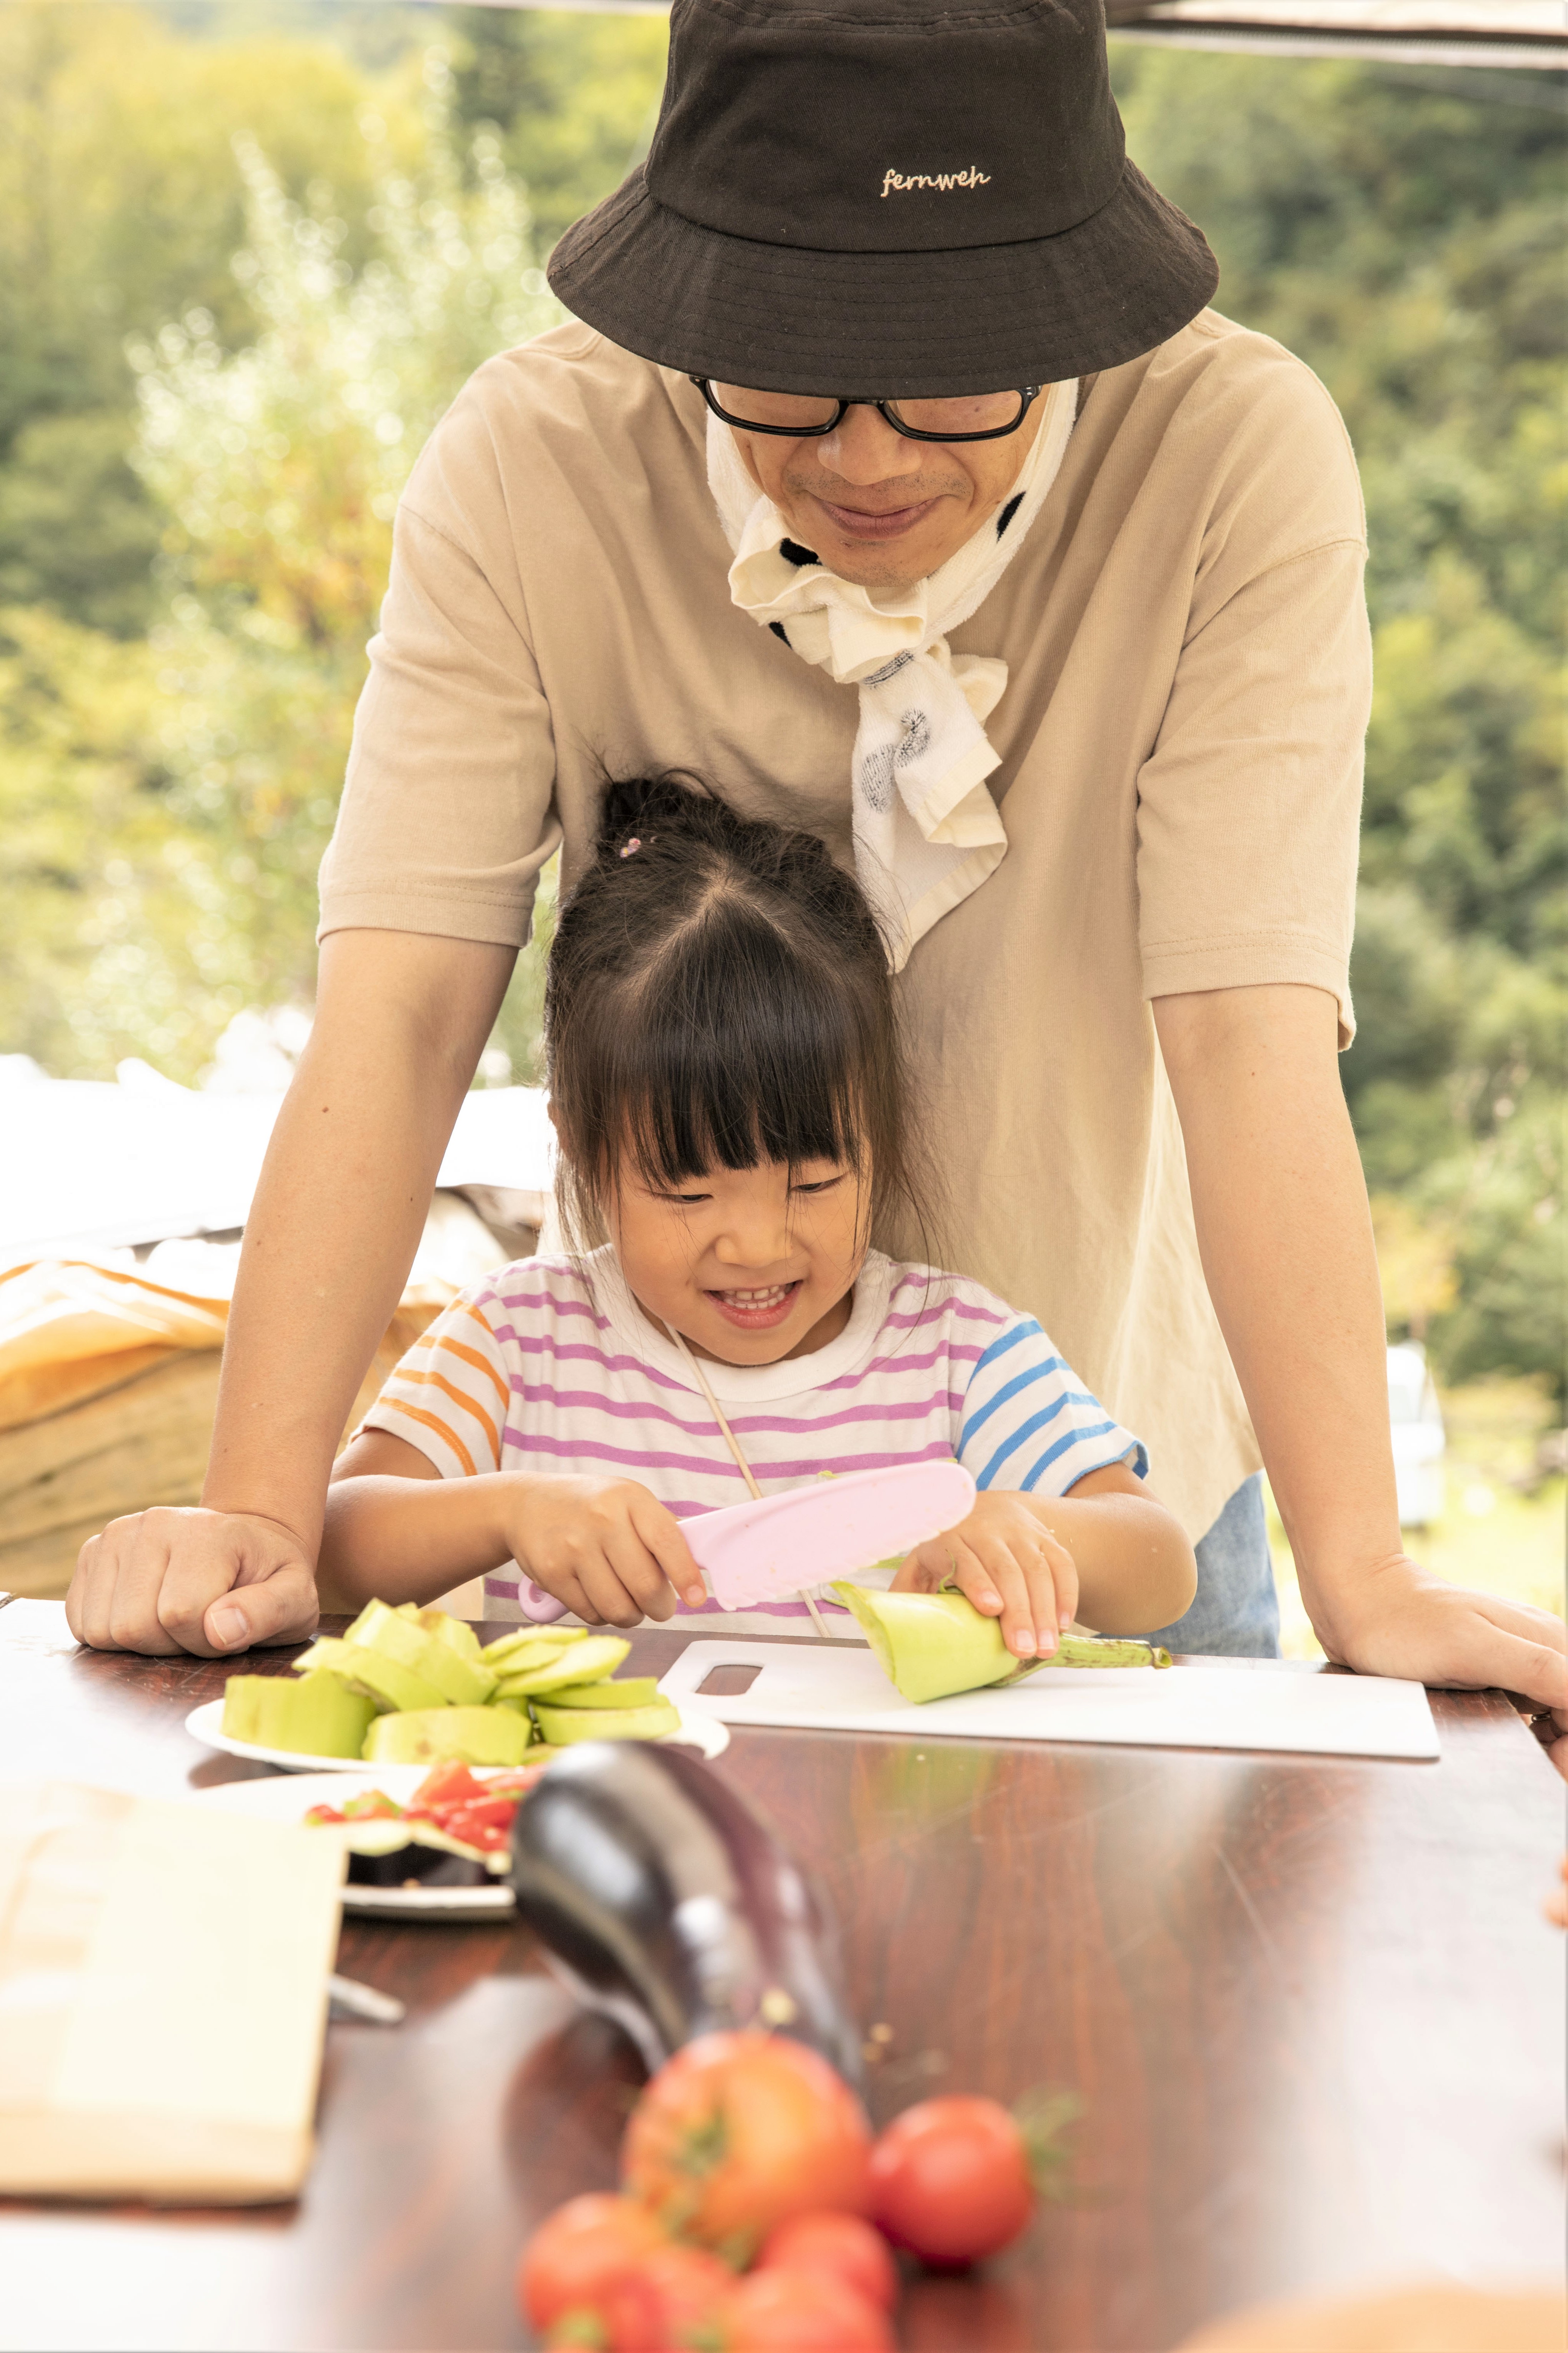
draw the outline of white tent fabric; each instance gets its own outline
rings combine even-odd
[[[122,1064],[118,1083],[51,1079],[26,1056],[0,1056],[0,1267],[43,1256],[92,1255],[191,1237],[234,1236],[243,1229],[281,1095],[189,1091],[135,1061]],[[542,1223],[553,1179],[553,1138],[542,1090],[510,1087],[478,1090],[466,1095],[437,1182],[440,1190],[485,1187],[505,1195],[515,1223]]]

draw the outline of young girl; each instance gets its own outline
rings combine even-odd
[[[333,1472],[319,1574],[325,1606],[356,1609],[369,1597],[424,1603],[482,1569],[490,1619],[559,1614],[620,1626],[701,1611],[705,1630],[813,1631],[803,1599],[726,1614],[711,1603],[680,1531],[681,1519],[837,1472],[957,1457],[982,1492],[963,1524],[863,1582],[931,1590],[951,1575],[1021,1658],[1050,1653],[1074,1617],[1109,1633],[1137,1633],[1179,1618],[1195,1589],[1194,1554],[1180,1526],[1143,1487],[1144,1450],[1079,1383],[1038,1325],[969,1279],[890,1260],[868,1245],[873,1226],[924,1227],[909,1140],[898,1029],[883,944],[865,899],[816,838],[742,818],[690,781],[668,777],[612,787],[596,859],[562,911],[547,971],[545,1037],[565,1229],[578,1249],[514,1263],[461,1295],[399,1365]]]

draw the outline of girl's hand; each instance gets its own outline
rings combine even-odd
[[[506,1538],[521,1572],[588,1622],[630,1628],[646,1617],[662,1621],[673,1615],[676,1595],[693,1607],[708,1599],[706,1587],[674,1517],[640,1482],[580,1476],[536,1476],[520,1472],[506,1514]]]
[[[1015,1493],[991,1491],[981,1494],[972,1514],[953,1529],[915,1549],[901,1565],[893,1583],[894,1591],[934,1591],[951,1580],[984,1615],[1000,1616],[1006,1648],[1019,1657],[1048,1656],[1057,1651],[1060,1633],[1077,1616],[1079,1579],[1072,1556],[1031,1512],[1025,1498]]]

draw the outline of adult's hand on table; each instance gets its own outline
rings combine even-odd
[[[68,1623],[79,1641],[89,1647],[167,1656],[183,1651],[204,1657],[224,1656],[255,1646],[295,1643],[311,1636],[319,1620],[319,1607],[311,1554],[291,1530],[268,1517],[197,1508],[157,1507],[115,1520],[83,1546],[66,1602]]]
[[[1353,1591],[1336,1594],[1331,1615],[1315,1628],[1330,1659],[1360,1672],[1420,1681],[1430,1685],[1501,1689],[1521,1694],[1553,1714],[1557,1736],[1550,1747],[1558,1765],[1568,1731],[1568,1629],[1551,1613],[1525,1603],[1454,1585],[1399,1554],[1379,1563],[1359,1579]]]

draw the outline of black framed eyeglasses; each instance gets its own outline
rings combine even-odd
[[[722,422],[742,430],[789,438],[822,438],[835,431],[852,406],[870,405],[900,437],[929,442],[984,441],[1003,438],[1017,431],[1043,386],[955,397],[855,401],[837,396],[780,394],[728,385],[694,375],[689,379],[700,390],[709,409]]]

